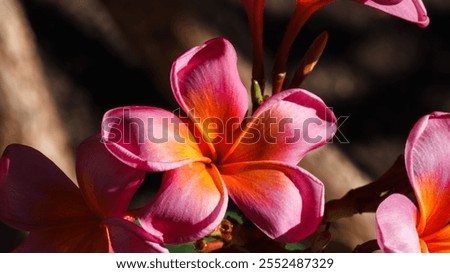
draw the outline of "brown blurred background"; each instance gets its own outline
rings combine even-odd
[[[52,159],[73,178],[73,151],[84,138],[99,132],[102,113],[113,107],[131,105],[149,105],[175,109],[169,85],[170,65],[176,57],[191,47],[217,36],[225,36],[237,48],[242,81],[249,86],[251,53],[246,17],[239,0],[168,0],[164,1],[150,0],[77,0],[0,0],[0,151],[13,142],[25,143],[37,148]],[[368,182],[382,174],[402,152],[409,130],[419,117],[432,111],[450,111],[450,36],[447,28],[450,23],[450,2],[445,0],[424,0],[431,22],[425,29],[347,0],[338,0],[313,16],[297,39],[290,60],[292,70],[308,46],[317,35],[326,29],[330,36],[328,46],[313,73],[304,82],[303,87],[321,96],[337,115],[350,117],[340,128],[350,144],[342,144],[337,141],[306,159],[303,165],[327,184],[327,199],[339,197],[350,189]],[[280,0],[266,0],[264,37],[268,75],[277,47],[296,1]],[[373,215],[353,217],[335,225],[335,235],[354,236],[352,240],[336,238],[328,251],[349,251],[357,244],[374,237]],[[22,236],[0,223],[0,251],[10,251]],[[140,195],[157,187],[159,174],[150,174]]]

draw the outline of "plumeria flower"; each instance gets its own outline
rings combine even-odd
[[[135,192],[143,180],[145,172],[133,169],[123,164],[109,153],[100,141],[100,136],[96,136],[83,142],[77,151],[76,171],[79,188],[50,160],[37,150],[27,146],[16,144],[9,145],[0,160],[0,220],[9,225],[20,230],[29,231],[29,235],[25,240],[15,251],[20,252],[168,252],[161,245],[161,239],[148,233],[131,221],[131,217],[126,214],[129,203]]]
[[[450,252],[450,140],[450,113],[435,112],[420,119],[413,128],[407,140],[405,151],[405,159],[408,175],[418,204],[418,208],[409,198],[401,194],[395,194],[391,195],[381,203],[376,212],[377,232],[378,244],[383,252]]]
[[[196,240],[206,235],[219,225],[226,211],[229,196],[245,215],[269,237],[284,242],[298,241],[312,234],[322,219],[324,198],[323,184],[311,174],[296,165],[306,153],[326,143],[333,135],[336,129],[336,118],[320,98],[304,90],[292,89],[272,97],[259,107],[250,119],[245,118],[248,108],[248,94],[238,75],[236,51],[229,42],[222,38],[216,38],[190,50],[177,59],[172,66],[171,83],[175,98],[187,117],[183,117],[159,108],[134,106],[112,109],[105,114],[103,122],[103,137],[106,147],[121,160],[132,167],[148,171],[165,171],[160,190],[147,206],[143,208],[139,219],[142,227],[151,233],[162,236],[167,243],[178,243]]]

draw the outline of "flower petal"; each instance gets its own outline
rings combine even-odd
[[[15,252],[36,253],[101,253],[108,252],[109,248],[108,235],[105,227],[100,227],[97,218],[92,221],[88,221],[59,226],[53,228],[36,230],[32,231],[21,245],[13,251]]]
[[[177,116],[170,112],[162,109],[152,107],[130,106],[132,107],[117,108],[109,111],[103,116],[102,131],[102,137],[105,142],[107,149],[124,163],[134,168],[149,171],[162,171],[176,168],[190,162],[201,160],[203,157],[197,144],[186,123],[183,123]]]
[[[323,145],[332,138],[336,130],[336,119],[333,112],[328,108],[320,98],[307,91],[299,89],[291,89],[273,96],[262,105],[256,111],[232,149],[230,149],[228,156],[223,158],[222,162],[226,163],[252,161],[259,160],[276,160],[285,162],[296,165],[306,153],[314,149]]]
[[[389,14],[403,19],[409,21],[416,23],[421,27],[426,27],[429,23],[429,17],[427,16],[427,12],[423,3],[422,0],[353,0],[355,1],[379,10]]]
[[[447,225],[450,221],[450,206],[448,202],[450,199],[450,144],[449,140],[450,134],[450,113],[435,112],[421,118],[415,125],[411,131],[406,144],[405,153],[405,159],[408,175],[415,192],[416,197],[418,201],[421,217],[420,222],[417,228],[421,237],[433,233]]]
[[[447,225],[447,226],[433,234],[430,235],[423,239],[426,243],[428,251],[432,253],[442,252],[449,253],[450,253],[450,224]]]
[[[306,171],[295,166],[290,166],[277,162],[267,161],[251,162],[228,164],[220,167],[220,171],[224,180],[230,196],[243,213],[258,227],[271,238],[283,242],[295,242],[303,239],[315,232],[322,219],[324,207],[324,191],[323,184],[316,178]]]
[[[89,206],[102,218],[117,216],[121,217],[128,208],[129,204],[132,199],[134,194],[142,182],[145,176],[145,172],[140,170],[134,169],[126,165],[120,161],[109,152],[101,141],[100,135],[96,135],[86,140],[78,147],[76,167],[78,183],[83,194]]]
[[[233,47],[226,39],[221,38],[217,38],[208,41],[202,45],[195,47],[188,51],[176,60],[173,64],[171,74],[171,84],[176,99],[181,107],[199,128],[205,138],[212,143],[224,142],[226,137],[225,133],[230,133],[232,125],[239,124],[243,120],[248,109],[248,94],[240,79],[237,67],[237,58],[236,53]],[[219,137],[220,141],[215,138]]]
[[[224,216],[228,202],[228,198],[226,190],[223,185],[222,179],[215,166],[207,167],[203,163],[195,162],[167,172],[164,175],[162,185],[159,191],[152,201],[143,210],[139,219],[143,228],[150,233],[164,238],[164,242],[169,243],[181,243],[196,240],[206,235],[219,225]]]
[[[122,219],[116,218],[111,218],[104,221],[107,225],[110,239],[110,252],[129,253],[167,253],[168,251],[157,238],[146,232],[140,227],[133,223]]]
[[[405,196],[400,194],[392,194],[381,203],[377,209],[376,214],[377,241],[380,247],[383,252],[421,252],[421,249],[419,241],[419,236],[416,229],[417,215],[417,209],[413,203]]]
[[[6,148],[0,162],[0,219],[4,222],[18,229],[29,231],[60,225],[63,223],[80,220],[92,217],[92,213],[86,205],[84,200],[79,190],[75,185],[53,162],[38,151],[30,147],[13,143]]]

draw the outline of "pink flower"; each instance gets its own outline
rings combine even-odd
[[[376,212],[377,230],[377,239],[382,251],[387,252],[450,252],[450,145],[450,113],[435,112],[420,119],[413,128],[407,140],[405,151],[405,161],[408,174],[419,208],[406,196],[399,194],[394,194],[390,196],[381,203]]]
[[[121,160],[132,167],[148,171],[165,171],[161,188],[149,204],[143,208],[140,220],[142,227],[151,233],[161,235],[166,243],[178,243],[196,240],[208,234],[220,223],[226,211],[229,196],[245,215],[270,237],[280,241],[298,241],[313,233],[320,223],[323,213],[323,184],[311,174],[295,165],[306,153],[326,143],[334,135],[336,119],[334,115],[318,97],[304,90],[292,89],[272,97],[259,107],[250,119],[245,119],[248,108],[248,94],[239,77],[235,50],[229,42],[222,38],[216,38],[190,50],[177,59],[172,66],[171,83],[175,98],[188,117],[181,117],[160,108],[135,106],[113,109],[105,114],[103,122],[103,138],[108,149]]]
[[[77,162],[76,169],[79,188],[51,161],[37,150],[27,146],[16,144],[9,145],[0,160],[0,219],[7,224],[15,228],[30,232],[27,238],[15,251],[20,252],[168,252],[160,244],[161,240],[149,234],[132,222],[127,220],[126,210],[133,195],[143,180],[145,173],[131,168],[123,164],[109,153],[100,142],[100,136],[88,139],[81,144],[77,152]]]

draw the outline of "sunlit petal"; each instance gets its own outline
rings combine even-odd
[[[318,147],[323,145],[332,138],[336,130],[336,119],[333,113],[324,103],[321,99],[307,91],[299,89],[291,89],[273,96],[262,105],[258,109],[248,123],[239,139],[239,143],[235,144],[235,149],[230,151],[230,155],[224,160],[224,163],[245,161],[262,160],[278,160],[296,165],[303,157],[308,152]]]
[[[237,68],[237,58],[235,50],[230,42],[222,38],[217,38],[208,41],[201,45],[193,48],[182,55],[173,64],[171,74],[171,83],[174,94],[179,104],[185,112],[198,127],[207,141],[217,145],[218,153],[221,153],[222,145],[230,137],[232,125],[239,125],[244,118],[248,108],[248,93],[241,81],[239,75]]]
[[[192,163],[173,170],[167,171],[164,175],[162,185],[159,191],[152,201],[143,209],[139,219],[141,224],[144,229],[151,233],[163,237],[165,243],[180,243],[196,240],[206,235],[218,226],[224,215],[227,206],[228,196],[221,177],[214,165],[210,166],[206,166],[202,163]]]
[[[416,207],[406,196],[399,194],[393,194],[387,198],[381,203],[376,212],[377,236],[378,244],[383,252],[421,252],[421,247],[419,241],[419,236],[416,229],[417,218],[418,212]]]
[[[294,242],[305,238],[313,233],[318,227],[323,217],[324,193],[323,184],[306,171],[296,167],[286,165],[279,162],[262,161],[231,164],[221,166],[220,170],[231,198],[250,220],[271,238],[284,242]]]
[[[162,171],[176,168],[190,162],[201,160],[203,157],[197,144],[186,123],[182,122],[176,115],[170,112],[159,108],[149,107],[132,106],[132,107],[117,108],[108,111],[104,116],[102,126],[102,137],[108,150],[123,162],[132,167],[148,171]]]
[[[418,227],[419,235],[424,236],[430,233],[433,233],[447,225],[450,221],[450,211],[449,207],[450,193],[450,144],[449,140],[450,134],[450,113],[434,112],[421,118],[412,129],[407,141],[405,151],[405,161],[409,177],[417,198],[421,214],[420,223]]]

